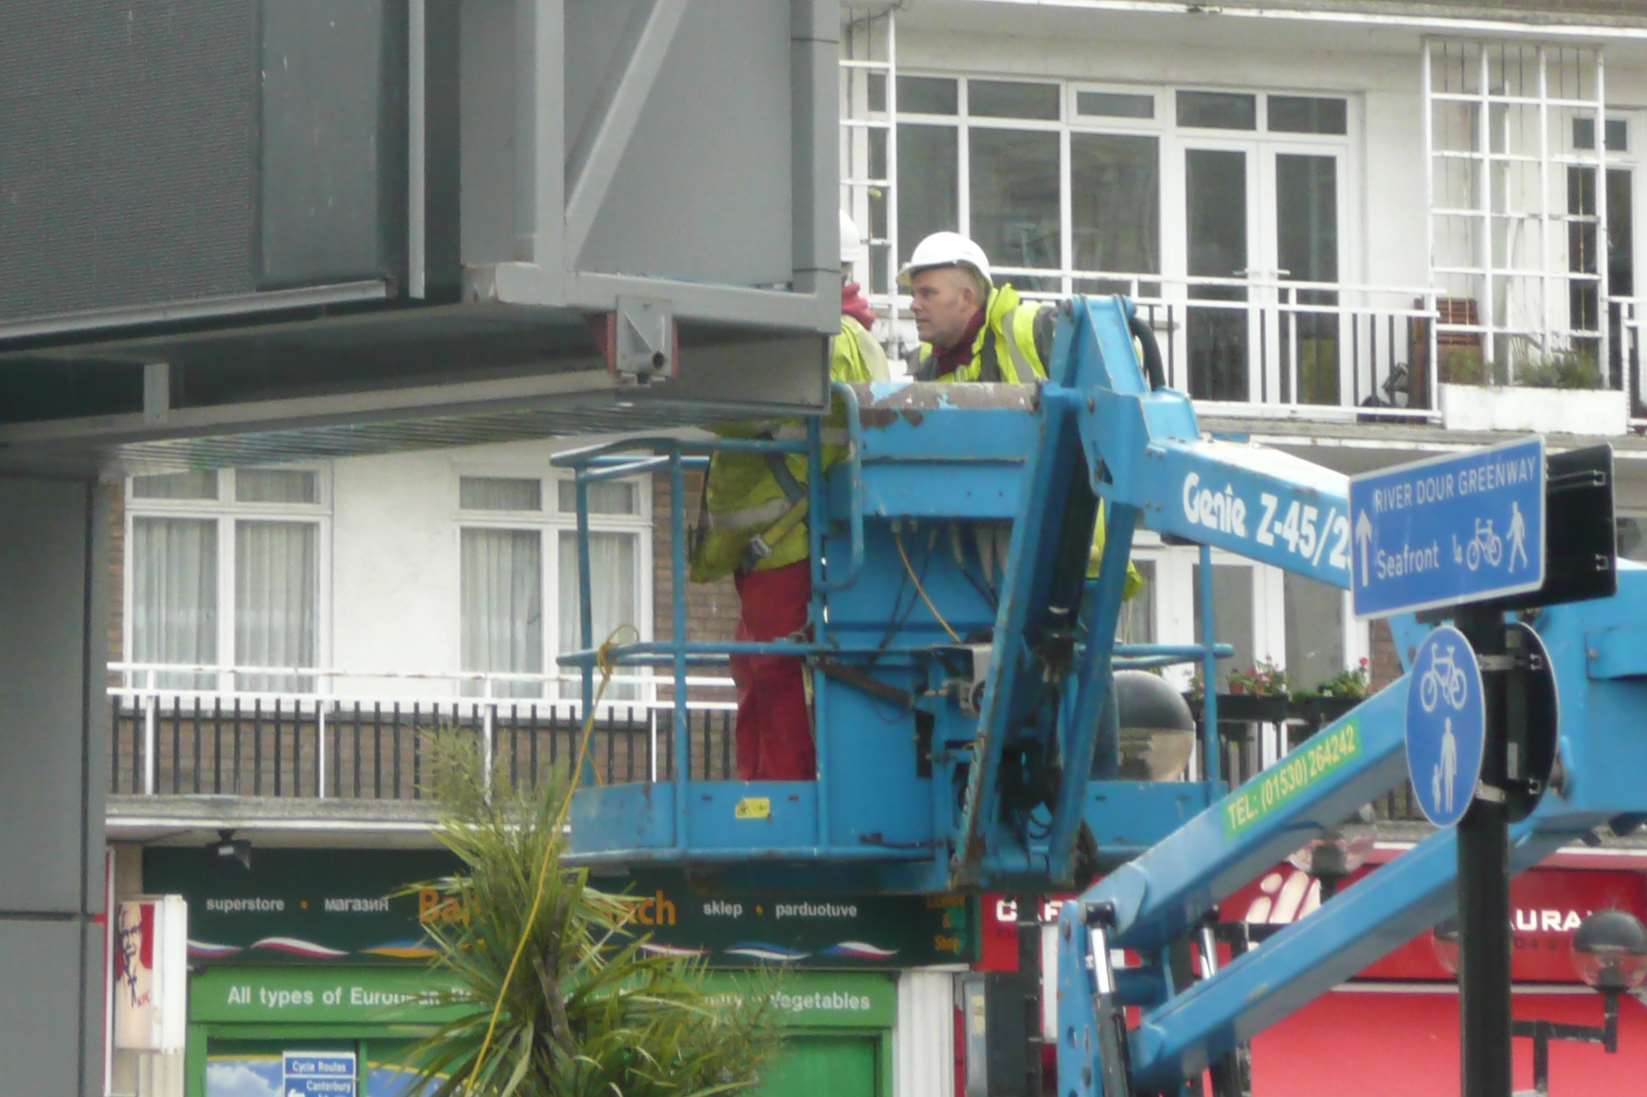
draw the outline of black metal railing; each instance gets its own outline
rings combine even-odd
[[[450,728],[490,743],[492,781],[535,790],[554,773],[570,771],[584,722],[577,703],[529,700],[484,702],[329,700],[213,694],[152,694],[113,698],[110,792],[117,794],[318,797],[376,800],[418,800],[425,794],[431,735]],[[673,778],[676,717],[672,706],[621,703],[600,707],[591,733],[589,758],[599,779],[608,782],[666,780]],[[689,707],[684,726],[693,778],[726,779],[732,775],[733,711],[728,706]]]

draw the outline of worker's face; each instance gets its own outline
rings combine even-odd
[[[920,339],[940,350],[950,349],[960,341],[981,305],[973,278],[964,270],[957,267],[924,269],[912,275],[911,286],[913,299],[912,310]]]

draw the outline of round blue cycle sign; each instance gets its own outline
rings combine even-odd
[[[1439,827],[1458,823],[1470,805],[1479,782],[1484,752],[1485,714],[1482,679],[1475,653],[1460,630],[1444,625],[1433,630],[1419,646],[1410,669],[1405,741],[1408,770],[1417,801],[1426,818]]]

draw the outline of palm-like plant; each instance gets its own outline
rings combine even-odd
[[[585,871],[562,868],[568,783],[539,798],[486,793],[472,739],[443,734],[433,745],[432,790],[441,808],[440,839],[464,865],[462,873],[419,886],[437,889],[449,914],[426,927],[437,951],[434,968],[455,988],[443,1000],[474,1010],[444,1025],[413,1054],[432,1097],[482,1094],[491,1097],[703,1097],[751,1086],[777,1046],[766,985],[756,985],[751,993],[715,996],[705,986],[702,964],[690,958],[652,954],[629,928],[640,900],[591,888]]]

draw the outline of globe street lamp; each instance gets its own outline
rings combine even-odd
[[[1581,923],[1572,940],[1572,962],[1582,981],[1603,995],[1604,1023],[1599,1027],[1538,1020],[1513,1020],[1512,1035],[1532,1038],[1534,1046],[1534,1089],[1519,1092],[1512,1097],[1548,1097],[1548,1044],[1552,1040],[1599,1044],[1608,1055],[1618,1052],[1619,997],[1640,987],[1647,976],[1647,930],[1635,916],[1625,911],[1609,910],[1592,913]],[[1450,916],[1433,929],[1433,946],[1436,957],[1451,974],[1458,974],[1460,926],[1456,918]]]

